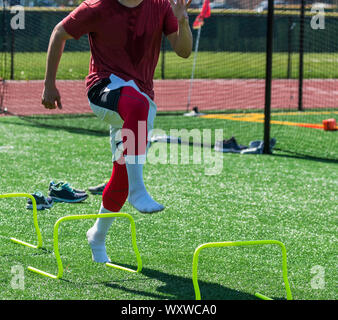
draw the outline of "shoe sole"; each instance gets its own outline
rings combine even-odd
[[[59,197],[50,196],[53,200],[55,202],[61,202],[72,203],[76,203],[81,202],[88,198],[88,196],[81,198],[72,200],[68,199],[58,198]]]
[[[237,149],[236,149],[228,148],[230,149],[224,148],[225,149],[216,147],[215,146],[214,150],[219,152],[228,153],[239,153],[243,150]]]
[[[102,195],[103,193],[103,191],[91,191],[89,190],[90,193],[94,195]]]
[[[37,210],[40,210],[49,209],[53,206],[51,205],[49,205],[37,204]],[[29,203],[26,207],[26,208],[31,210],[33,209],[33,205],[29,205]]]

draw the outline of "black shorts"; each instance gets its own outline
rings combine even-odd
[[[120,88],[113,90],[106,90],[107,87],[111,82],[109,78],[103,78],[105,79],[101,79],[91,86],[88,92],[88,98],[91,104],[93,104],[99,107],[107,109],[118,113],[118,104],[122,88]]]

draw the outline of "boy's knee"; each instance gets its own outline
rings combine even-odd
[[[146,97],[144,96],[133,88],[125,87],[122,91],[119,103],[119,112],[124,119],[124,121],[132,120],[136,121],[147,121],[149,110],[149,103]]]

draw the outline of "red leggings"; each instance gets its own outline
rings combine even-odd
[[[146,153],[147,135],[147,123],[149,108],[149,102],[145,97],[133,88],[129,87],[122,87],[120,98],[119,97],[118,110],[119,114],[124,122],[122,129],[123,142],[125,145],[125,149],[124,154],[133,155],[141,155]],[[115,161],[113,165],[113,169],[111,177],[103,192],[102,199],[104,208],[113,212],[119,212],[128,197],[128,177],[124,159],[120,159],[119,161]],[[132,132],[136,140],[131,142],[134,144],[130,147],[127,140],[129,139],[128,134],[123,134],[124,130]],[[144,130],[139,130],[139,121],[142,121]]]
[[[103,192],[102,199],[103,207],[108,210],[114,212],[119,212],[122,207],[127,199],[128,195],[128,177],[126,168],[125,164],[119,164],[116,160],[113,165],[112,175]]]
[[[124,154],[131,155],[143,155],[146,153],[147,135],[147,124],[149,109],[149,103],[146,97],[132,87],[122,87],[118,105],[118,112],[124,122],[121,132],[125,149]],[[130,135],[131,132],[132,138]]]

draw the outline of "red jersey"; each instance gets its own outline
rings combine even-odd
[[[162,34],[168,35],[178,30],[177,20],[172,11],[169,0],[143,0],[137,7],[129,8],[121,4],[116,0],[86,0],[61,21],[65,31],[77,40],[84,34],[88,34],[91,53],[89,73],[86,79],[86,85],[87,91],[97,80],[109,77],[112,73],[126,81],[134,80],[140,89],[150,97],[154,99],[153,84],[153,76],[158,60],[160,51]]]

